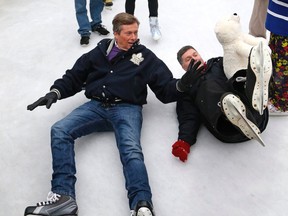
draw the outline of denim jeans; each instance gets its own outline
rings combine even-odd
[[[129,205],[130,209],[134,209],[139,200],[145,200],[151,202],[152,195],[148,180],[148,176],[145,165],[140,140],[142,124],[142,106],[125,103],[120,103],[110,107],[103,107],[101,103],[95,100],[91,100],[76,109],[63,119],[55,123],[51,129],[51,144],[53,163],[52,188],[52,192],[64,195],[69,195],[75,198],[76,167],[75,162],[74,141],[78,138],[95,132],[114,131],[117,145],[119,151],[126,183],[126,188],[128,192]]]
[[[90,16],[92,20],[90,23],[89,19],[86,6],[87,0],[75,0],[75,4],[76,16],[78,24],[79,27],[78,32],[81,36],[89,36],[91,31],[92,26],[96,26],[101,24],[102,22],[101,17],[101,13],[104,7],[104,5],[103,0],[90,0],[89,6],[90,12]]]

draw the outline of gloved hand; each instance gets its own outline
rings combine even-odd
[[[172,146],[172,153],[175,157],[179,157],[179,159],[183,162],[184,162],[188,159],[188,155],[190,152],[190,145],[186,142],[182,140],[179,140],[175,142]]]
[[[32,104],[31,104],[27,106],[27,110],[33,111],[36,107],[46,105],[46,108],[49,109],[51,107],[52,103],[56,103],[56,102],[58,98],[57,94],[54,92],[50,92],[48,93],[43,97],[42,97]]]
[[[183,92],[188,91],[191,86],[203,75],[205,74],[203,73],[201,73],[205,67],[203,64],[200,68],[199,65],[202,63],[199,61],[196,62],[196,64],[194,59],[192,59],[188,67],[187,71],[181,78],[177,83],[177,86],[179,90]]]

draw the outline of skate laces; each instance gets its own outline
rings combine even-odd
[[[150,26],[152,34],[153,33],[162,34],[160,32],[160,28],[158,24],[153,24],[155,25],[151,24]]]
[[[37,203],[37,206],[41,206],[48,205],[52,204],[58,201],[61,196],[61,195],[54,193],[50,191],[47,196],[47,201],[45,201]]]

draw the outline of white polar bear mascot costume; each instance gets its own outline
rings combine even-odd
[[[232,15],[224,18],[218,21],[215,26],[214,30],[217,38],[223,48],[224,53],[223,54],[223,61],[224,71],[228,79],[232,77],[237,71],[243,69],[247,69],[248,61],[248,57],[250,53],[252,47],[257,45],[261,40],[265,44],[267,44],[267,39],[259,37],[255,37],[247,33],[242,33],[240,22],[240,17],[235,13]]]

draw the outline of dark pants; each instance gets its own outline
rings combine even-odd
[[[220,101],[224,93],[230,92],[239,97],[244,104],[246,108],[246,112],[247,118],[255,124],[259,128],[261,132],[265,130],[268,122],[268,111],[266,108],[263,115],[261,115],[256,111],[252,108],[246,95],[244,89],[244,83],[239,83],[235,82],[235,77],[230,78],[227,82],[219,80],[205,80],[201,85],[198,91],[196,98],[196,103],[202,115],[203,121],[208,130],[217,138],[223,142],[232,143],[241,142],[249,140],[238,128],[229,121],[221,110]],[[239,74],[246,76],[246,70],[243,71],[239,71],[238,75]]]
[[[149,16],[150,17],[158,17],[158,0],[148,0]],[[125,5],[125,9],[126,13],[128,13],[134,15],[135,7],[135,0],[126,0]]]

